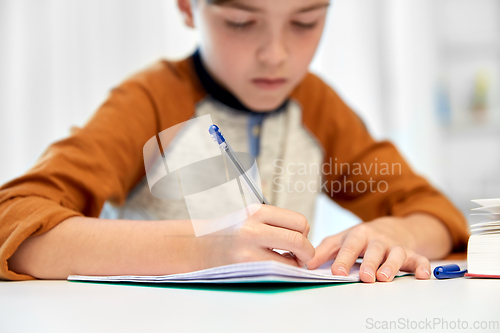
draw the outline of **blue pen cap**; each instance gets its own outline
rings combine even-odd
[[[436,267],[433,272],[434,276],[438,279],[446,279],[462,277],[467,273],[467,270],[461,270],[459,266],[456,264],[447,264],[449,265],[440,266]]]
[[[209,130],[210,135],[211,135],[215,142],[219,144],[219,145],[225,142],[225,139],[221,133],[220,130],[217,125],[213,124],[214,125],[210,125]]]

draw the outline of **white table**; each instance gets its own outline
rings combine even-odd
[[[429,281],[419,281],[411,277],[402,277],[391,283],[365,284],[361,283],[303,288],[270,292],[233,291],[222,288],[190,289],[185,288],[95,284],[58,281],[0,282],[0,332],[225,332],[352,332],[375,331],[375,325],[383,325],[383,321],[394,321],[398,324],[414,325],[421,321],[446,320],[450,326],[467,321],[468,330],[458,330],[473,332],[471,328],[475,321],[497,321],[496,329],[476,330],[482,332],[500,332],[500,280],[474,279],[463,278],[444,281],[433,279]],[[436,332],[443,326],[436,325]],[[420,329],[407,330],[415,333]]]

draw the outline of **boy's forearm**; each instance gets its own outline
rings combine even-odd
[[[203,268],[199,258],[196,254],[196,247],[202,240],[195,237],[190,221],[148,221],[110,220],[81,217],[72,217],[62,222],[45,234],[27,239],[9,260],[9,266],[13,271],[44,279],[66,279],[68,275],[74,274],[91,275],[159,275],[183,272]]]
[[[425,213],[414,213],[404,218],[403,223],[413,236],[414,243],[410,246],[418,253],[425,256],[430,259],[441,259],[450,253],[452,249],[452,241],[451,236],[447,228],[440,220],[433,216]]]

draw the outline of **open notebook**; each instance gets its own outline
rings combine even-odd
[[[355,264],[351,270],[349,276],[333,276],[330,270],[332,262],[327,263],[315,270],[309,270],[302,268],[295,267],[274,261],[263,261],[257,262],[239,263],[186,273],[158,276],[91,276],[71,275],[67,279],[73,281],[114,282],[153,283],[258,283],[280,282],[289,283],[339,283],[356,282],[360,281],[359,276],[359,264]],[[406,275],[408,274],[399,272],[398,276]]]

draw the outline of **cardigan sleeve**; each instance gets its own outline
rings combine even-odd
[[[77,130],[69,137],[51,145],[27,173],[3,185],[0,189],[0,279],[16,280],[33,279],[29,276],[18,274],[8,269],[8,260],[24,240],[31,236],[39,235],[48,231],[66,219],[73,216],[98,217],[105,200],[123,203],[129,191],[144,175],[143,144],[158,132],[158,121],[154,105],[148,92],[142,85],[132,79],[112,91],[108,99],[98,110],[83,128]]]

